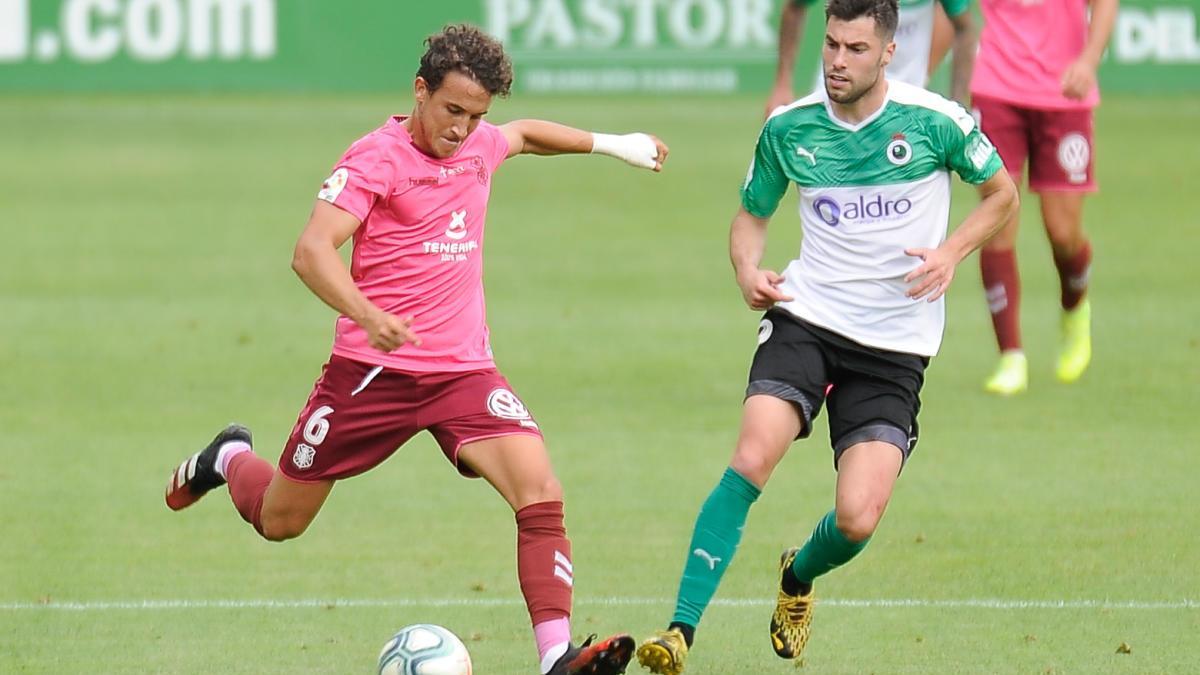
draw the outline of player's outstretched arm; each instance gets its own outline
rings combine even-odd
[[[660,171],[670,149],[657,137],[642,133],[615,135],[590,132],[547,121],[526,119],[506,123],[499,127],[509,144],[508,158],[520,154],[551,155],[593,153],[613,156],[637,167]]]
[[[384,311],[370,301],[356,286],[347,267],[338,253],[338,249],[359,227],[360,221],[349,213],[323,200],[318,200],[307,224],[295,246],[291,267],[311,291],[332,308],[353,320],[367,332],[370,346],[388,353],[408,342],[420,345],[420,339],[412,328],[412,317],[401,318]]]
[[[906,294],[913,299],[927,298],[931,303],[944,295],[954,277],[956,267],[963,259],[993,236],[1018,208],[1018,191],[1007,171],[999,170],[979,186],[981,200],[956,230],[937,249],[919,248],[906,249],[905,254],[923,259],[922,263],[905,277],[905,281],[913,284]]]
[[[753,310],[762,311],[768,309],[777,302],[794,299],[782,293],[778,287],[784,281],[784,277],[771,270],[764,270],[759,267],[765,248],[769,218],[757,218],[740,207],[731,224],[730,231],[730,259],[734,268],[736,281],[748,306]]]
[[[767,102],[764,116],[769,116],[773,110],[794,100],[793,82],[795,62],[800,40],[806,21],[808,3],[785,0],[781,11],[778,41],[778,54],[775,81]]]

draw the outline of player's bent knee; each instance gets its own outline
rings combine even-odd
[[[563,487],[560,481],[555,477],[551,476],[548,480],[544,481],[539,488],[537,501],[543,502],[556,501],[562,501],[564,497]]]
[[[1048,227],[1047,230],[1053,252],[1058,257],[1070,257],[1075,256],[1084,245],[1086,240],[1082,230],[1070,231],[1053,230]]]
[[[731,468],[740,475],[761,488],[766,483],[774,469],[776,462],[772,461],[771,456],[754,443],[739,443],[738,447],[730,464]]]
[[[882,517],[883,508],[839,509],[836,515],[836,526],[845,538],[852,542],[858,542],[865,541],[873,535]]]
[[[516,511],[532,504],[546,502],[563,502],[564,495],[562,485],[557,478],[552,475],[548,478],[518,487],[515,501],[512,505]]]
[[[296,538],[303,534],[313,519],[304,515],[286,514],[273,516],[265,512],[262,514],[260,534],[269,541],[280,542]]]

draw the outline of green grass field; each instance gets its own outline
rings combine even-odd
[[[424,435],[379,469],[339,486],[307,535],[287,544],[266,544],[241,522],[222,492],[180,515],[165,509],[161,493],[170,469],[232,418],[253,426],[261,453],[274,460],[329,350],[334,315],[304,289],[289,269],[291,247],[323,178],[348,142],[409,105],[400,98],[6,97],[0,100],[0,214],[5,239],[0,278],[0,673],[373,673],[376,651],[399,626],[441,622],[465,637],[482,674],[534,673],[534,649],[516,583],[512,514],[484,483],[459,479]],[[1061,387],[1052,378],[1057,322],[1057,282],[1032,198],[1023,204],[1024,327],[1032,381],[1027,396],[1001,401],[980,393],[994,350],[974,257],[964,264],[951,294],[946,344],[928,373],[920,442],[878,535],[862,557],[818,583],[821,598],[803,673],[1200,673],[1200,526],[1195,406],[1200,400],[1200,321],[1196,174],[1200,174],[1200,100],[1112,98],[1098,114],[1100,195],[1089,203],[1086,219],[1097,251],[1094,274],[1095,362],[1079,385]],[[494,105],[495,121],[535,115],[594,129],[653,131],[673,147],[667,172],[656,176],[599,158],[517,158],[496,175],[486,253],[490,319],[498,362],[543,425],[566,495],[576,566],[575,634],[628,630],[639,637],[667,622],[695,512],[729,459],[758,318],[741,304],[726,258],[726,231],[757,131],[760,100],[524,99]],[[779,550],[801,541],[832,502],[833,474],[823,421],[813,439],[796,446],[751,514],[738,558],[701,628],[688,673],[785,673],[793,667],[772,655],[766,633]],[[768,260],[778,267],[793,255],[799,237],[792,196],[775,220]],[[956,218],[974,201],[959,185]]]

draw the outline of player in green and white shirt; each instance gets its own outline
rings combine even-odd
[[[763,310],[736,449],[728,468],[701,508],[689,546],[672,622],[639,646],[638,660],[654,673],[680,674],[699,621],[735,554],[748,511],[794,440],[806,437],[826,401],[837,478],[836,506],[820,521],[803,547],[786,550],[781,561],[779,587],[770,636],[779,657],[798,658],[808,638],[815,578],[847,562],[863,549],[878,525],[899,474],[918,437],[917,418],[925,367],[941,345],[945,293],[959,263],[996,231],[1017,207],[1017,192],[994,148],[962,107],[933,93],[883,77],[896,46],[897,0],[829,0],[823,54],[824,90],[777,110],[765,124],[741,192],[741,208],[731,224],[730,255],[744,300],[752,309]],[[798,186],[803,237],[800,254],[781,275],[761,267],[768,223],[788,187]],[[978,187],[983,200],[947,238],[951,171]]]
[[[953,50],[951,81],[951,97],[965,104],[969,95],[969,88],[978,41],[978,31],[969,8],[971,0],[899,0],[899,21],[895,36],[896,52],[887,70],[888,81],[900,81],[922,87],[926,85],[930,72],[942,61],[948,47]],[[778,41],[778,59],[775,82],[766,107],[767,113],[794,100],[793,81],[794,65],[808,10],[818,0],[783,0]],[[815,90],[823,90],[823,73],[817,68]]]
[[[770,219],[790,184],[798,185],[803,241],[799,257],[787,266],[778,290],[790,298],[777,306],[808,321],[871,347],[927,356],[937,353],[943,330],[943,302],[913,303],[905,277],[915,267],[907,249],[935,249],[945,237],[950,203],[950,170],[972,184],[983,183],[1002,167],[999,156],[966,110],[934,93],[889,79],[881,106],[862,120],[851,122],[837,117],[836,102],[823,90],[775,111],[764,127],[742,191],[742,206],[749,219]]]

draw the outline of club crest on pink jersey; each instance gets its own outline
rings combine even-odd
[[[489,173],[486,165],[481,156],[476,155],[470,158],[470,163],[476,174],[478,182],[482,185],[487,185],[489,178]]]

